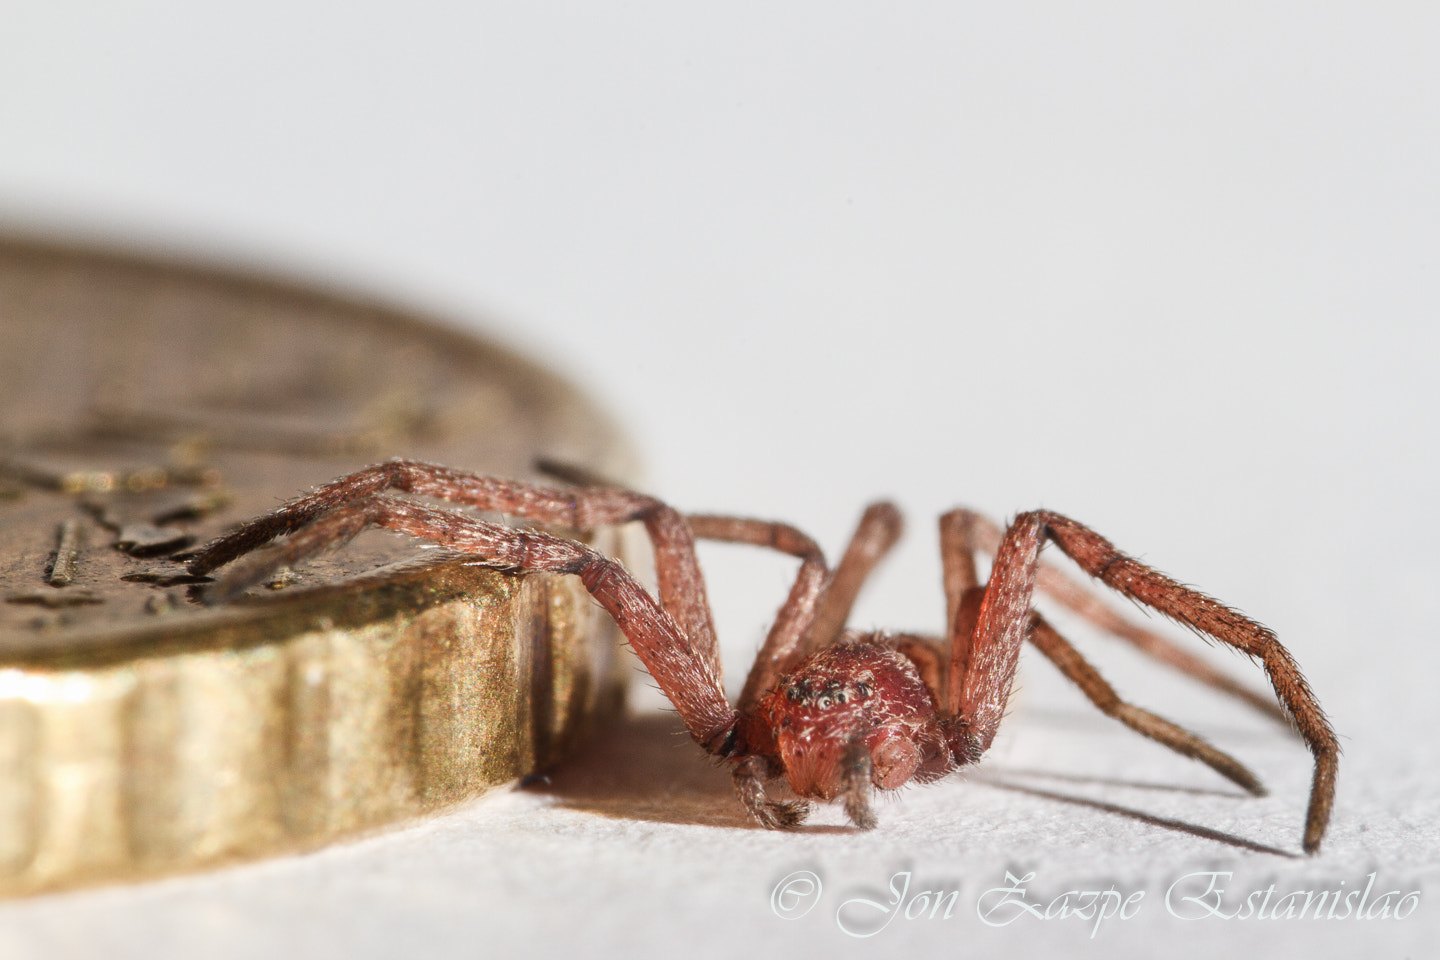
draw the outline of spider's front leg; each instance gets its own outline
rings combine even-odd
[[[474,556],[478,564],[515,573],[544,572],[575,575],[615,620],[698,744],[711,753],[721,753],[733,734],[736,714],[725,699],[710,613],[689,527],[678,513],[658,500],[628,491],[603,488],[559,489],[473,474],[415,461],[395,460],[336,480],[212,542],[190,561],[191,573],[204,574],[235,561],[211,591],[211,600],[227,600],[282,567],[347,540],[368,526],[380,526]],[[391,488],[551,524],[586,529],[638,520],[645,525],[654,546],[661,598],[658,603],[617,561],[575,541],[530,530],[518,529],[380,493]],[[287,532],[290,536],[275,548],[242,556]]]
[[[1008,700],[1019,650],[1037,624],[1029,609],[1036,582],[1039,549],[1048,538],[1090,575],[1125,596],[1262,661],[1279,700],[1311,750],[1315,763],[1303,842],[1306,853],[1317,852],[1332,810],[1339,745],[1318,703],[1292,657],[1268,629],[1216,601],[1119,552],[1108,540],[1072,520],[1046,510],[1019,515],[1001,540],[985,591],[959,589],[973,574],[963,566],[973,560],[947,558],[947,586],[960,595],[951,598],[953,648],[947,706],[955,728],[956,750],[972,762],[991,745]],[[1052,631],[1036,642],[1065,670],[1064,660],[1074,652]],[[1072,678],[1085,687],[1084,671],[1073,664]],[[1144,731],[1163,740],[1166,734]]]

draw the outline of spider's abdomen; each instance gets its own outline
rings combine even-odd
[[[945,766],[945,757],[934,697],[909,659],[876,637],[829,647],[810,657],[762,698],[758,709],[774,738],[777,752],[793,790],[800,796],[831,800],[841,791],[844,759],[851,744],[859,744],[870,755],[874,786],[894,790],[916,775],[928,779],[944,771],[930,772],[937,759]]]

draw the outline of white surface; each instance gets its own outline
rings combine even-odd
[[[1302,748],[1242,712],[1141,665],[1111,643],[1076,634],[1121,691],[1209,734],[1273,785],[1270,799],[1244,800],[1207,772],[1111,727],[1035,660],[992,761],[967,779],[911,790],[884,805],[878,832],[746,830],[725,782],[662,724],[634,723],[604,747],[611,763],[567,770],[552,793],[503,793],[429,824],[318,854],[175,881],[0,904],[0,956],[191,956],[574,955],[638,944],[647,955],[876,954],[887,945],[995,957],[1036,951],[1200,957],[1243,942],[1278,956],[1414,955],[1440,928],[1436,827],[1436,404],[1440,111],[1436,10],[1426,5],[1155,4],[909,5],[904,13],[843,3],[714,7],[256,2],[241,5],[15,3],[0,14],[0,211],[7,221],[146,243],[361,288],[446,314],[553,357],[630,425],[651,467],[650,487],[682,507],[785,517],[836,550],[865,500],[893,495],[911,512],[912,536],[863,602],[859,622],[936,630],[941,606],[931,516],[960,501],[999,515],[1043,504],[1089,522],[1127,549],[1266,620],[1295,651],[1345,740],[1338,805],[1322,858],[1296,858],[1308,765]],[[1231,892],[1377,888],[1423,891],[1404,921],[1178,920],[1163,908],[1168,885],[1198,870],[1234,871]],[[975,906],[1009,871],[1035,873],[1031,896],[1094,888],[1146,892],[1136,915],[1097,931],[1077,919],[986,927]],[[734,550],[707,555],[734,682],[785,588],[787,565]],[[837,929],[836,909],[906,868],[925,889],[960,890],[951,920],[897,920],[870,940]],[[806,868],[825,882],[819,907],[798,921],[775,917],[769,897],[778,880]]]

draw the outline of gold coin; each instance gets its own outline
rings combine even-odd
[[[621,703],[624,673],[611,627],[578,586],[561,577],[506,577],[386,534],[369,534],[274,583],[274,596],[227,608],[205,608],[179,560],[186,549],[321,482],[395,455],[524,478],[538,455],[568,461],[607,476],[628,477],[634,464],[615,429],[567,384],[510,352],[386,308],[277,282],[105,253],[0,239],[0,893],[23,893],[90,882],[141,877],[306,848],[439,809],[549,764]]]

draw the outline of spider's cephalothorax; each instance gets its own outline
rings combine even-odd
[[[863,636],[845,630],[845,622],[864,578],[899,536],[899,514],[889,503],[868,508],[840,563],[832,570],[812,539],[789,525],[731,517],[683,515],[652,497],[599,485],[550,487],[471,474],[425,463],[397,459],[334,481],[211,543],[189,564],[193,574],[205,574],[286,533],[283,544],[238,561],[208,595],[213,603],[232,597],[280,568],[376,524],[471,554],[481,564],[512,572],[574,574],[616,621],[700,748],[731,765],[740,801],[764,826],[791,826],[803,820],[811,800],[840,800],[856,826],[872,828],[871,793],[938,778],[986,752],[1005,713],[1020,648],[1031,642],[1108,715],[1179,753],[1198,759],[1254,794],[1264,790],[1244,766],[1194,734],[1120,699],[1093,667],[1030,604],[1036,589],[1171,666],[1275,716],[1293,722],[1315,758],[1303,847],[1316,853],[1330,817],[1338,758],[1337,738],[1292,657],[1269,630],[1218,602],[1127,556],[1090,529],[1048,510],[1020,514],[1004,532],[969,510],[952,510],[940,522],[947,617],[944,638]],[[696,538],[750,543],[800,558],[800,572],[733,707],[725,698],[713,623],[695,552]],[[1228,679],[1165,638],[1119,617],[1079,586],[1037,561],[1043,544],[1054,543],[1087,574],[1126,597],[1261,661],[1281,706]],[[658,596],[652,596],[621,564],[574,540],[494,523],[384,493],[389,490],[448,500],[547,524],[585,530],[633,521],[642,522],[655,548]],[[783,776],[800,800],[771,799],[765,783]],[[994,557],[988,579],[979,581],[976,553]]]
[[[759,701],[757,718],[772,740],[763,747],[752,742],[751,749],[762,749],[779,763],[794,793],[805,798],[829,801],[852,790],[895,789],[912,780],[931,780],[950,772],[957,765],[945,736],[934,695],[924,683],[915,664],[878,635],[831,646],[811,656]]]

